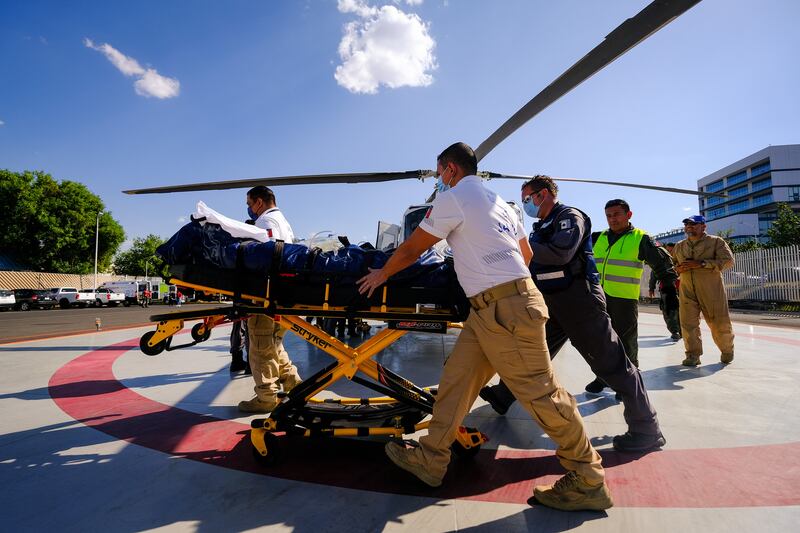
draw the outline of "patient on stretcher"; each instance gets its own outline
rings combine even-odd
[[[192,220],[155,251],[171,266],[172,274],[186,281],[201,284],[200,280],[185,280],[186,271],[206,274],[216,280],[227,278],[245,285],[239,292],[253,291],[253,286],[270,278],[295,287],[292,293],[296,296],[299,290],[326,283],[335,285],[340,303],[344,296],[345,305],[363,307],[370,300],[377,304],[375,295],[371,299],[358,295],[355,282],[367,273],[369,268],[382,268],[391,253],[360,246],[350,245],[328,253],[299,244],[268,241],[264,230],[229,219],[212,210],[200,202]],[[413,264],[390,279],[386,284],[395,294],[412,290],[416,292],[417,304],[429,303],[466,308],[466,299],[457,280],[452,260],[430,248]],[[221,289],[218,283],[209,285]]]

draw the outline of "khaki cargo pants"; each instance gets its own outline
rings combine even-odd
[[[283,338],[287,330],[267,315],[253,315],[247,320],[249,341],[249,348],[248,357],[255,385],[255,394],[260,401],[274,401],[280,388],[280,382],[285,380],[290,375],[297,376],[297,369],[292,363],[283,345]]]
[[[473,308],[445,365],[440,381],[428,434],[421,438],[417,453],[432,475],[443,477],[450,461],[450,447],[455,438],[456,432],[477,397],[480,390],[495,373],[499,374],[519,402],[557,445],[557,456],[566,470],[575,471],[589,483],[596,484],[604,480],[604,473],[599,455],[590,444],[573,397],[562,388],[554,376],[545,340],[545,324],[548,316],[543,297],[529,277],[492,288],[472,298]],[[509,284],[514,294],[494,300],[493,296],[508,292]]]
[[[711,332],[712,339],[722,354],[734,354],[734,335],[729,312],[727,297],[721,274],[713,270],[696,269],[682,274],[679,290],[679,308],[680,320],[686,355],[690,357],[700,357],[703,353],[700,325],[700,318],[701,312]]]

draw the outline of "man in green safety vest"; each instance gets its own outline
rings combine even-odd
[[[638,304],[641,291],[641,281],[644,263],[650,266],[658,280],[663,282],[665,290],[674,292],[677,276],[673,268],[672,262],[659,252],[655,244],[647,233],[633,226],[630,221],[633,214],[628,203],[621,199],[612,199],[605,204],[605,215],[610,229],[592,234],[594,254],[601,283],[606,296],[607,310],[611,318],[613,328],[622,341],[628,358],[638,369]],[[586,392],[599,393],[606,387],[606,383],[598,377],[586,386]]]

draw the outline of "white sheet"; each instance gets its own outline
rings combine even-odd
[[[261,242],[267,242],[269,239],[266,230],[225,216],[209,207],[202,201],[197,202],[196,212],[192,215],[195,219],[204,217],[209,222],[218,224],[226,231],[234,237],[252,239]]]

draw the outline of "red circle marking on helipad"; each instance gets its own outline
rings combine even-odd
[[[383,455],[383,443],[373,440],[328,439],[324,440],[296,439],[283,452],[283,460],[275,467],[263,468],[252,459],[248,425],[198,414],[159,403],[130,390],[117,380],[112,371],[114,361],[131,349],[138,348],[138,338],[88,352],[56,370],[49,383],[50,396],[64,412],[88,426],[114,437],[161,452],[223,467],[282,478],[356,489],[439,498],[460,498],[494,502],[523,503],[527,501],[535,484],[550,483],[564,473],[552,452],[541,450],[482,450],[474,460],[454,460],[440,489],[426,489],[415,479],[394,467]],[[602,451],[607,480],[617,506],[632,507],[703,508],[800,505],[800,443],[728,448],[662,451],[645,455],[620,454],[613,451]]]

